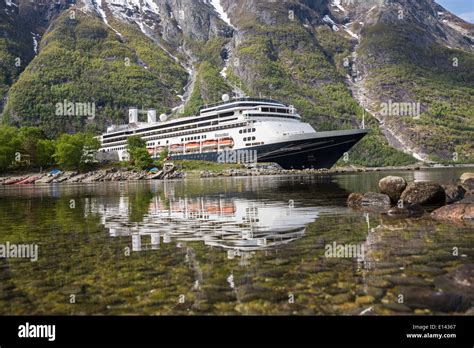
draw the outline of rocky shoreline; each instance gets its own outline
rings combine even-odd
[[[380,180],[379,185],[380,192],[352,193],[348,198],[347,202],[348,206],[354,209],[379,212],[390,216],[399,217],[420,217],[428,215],[427,209],[434,208],[429,216],[436,220],[460,223],[465,223],[474,224],[474,172],[468,172],[461,176],[457,185],[449,185],[443,186],[437,183],[431,182],[416,182],[408,183],[403,177],[391,176],[386,177]]]
[[[395,171],[399,170],[416,171],[423,169],[422,167],[418,166],[390,167],[365,168],[355,167],[338,167],[331,169],[316,169],[294,170],[296,169],[287,170],[270,166],[268,169],[265,165],[260,167],[249,169],[234,169],[224,170],[219,172],[205,171],[200,171],[200,177],[203,178],[230,177],[264,176],[293,175],[307,175],[330,174],[356,173],[369,172],[374,172]]]
[[[129,170],[120,168],[104,169],[92,171],[86,173],[68,172],[61,172],[57,174],[37,173],[10,174],[0,178],[0,185],[48,184],[67,183],[88,183],[110,181],[130,181],[153,180],[182,179],[186,178],[188,173],[177,169],[172,165],[170,170],[151,173],[141,170]],[[201,178],[233,177],[295,175],[296,176],[309,175],[348,173],[367,172],[377,172],[395,170],[422,170],[419,166],[396,167],[374,168],[367,168],[349,167],[317,170],[313,169],[299,170],[285,170],[276,165],[259,165],[254,168],[230,169],[219,171],[201,171],[197,174]]]
[[[162,180],[181,179],[185,177],[185,173],[177,170],[174,168],[169,170],[150,173],[150,172],[138,170],[124,170],[113,168],[115,169],[99,170],[81,174],[76,172],[62,172],[55,174],[48,173],[38,174],[26,174],[22,176],[7,176],[0,179],[0,185],[20,185],[31,184],[40,185],[50,184],[83,183],[110,182],[153,180]]]

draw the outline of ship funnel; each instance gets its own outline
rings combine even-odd
[[[129,124],[136,123],[138,123],[138,108],[130,108],[129,111]]]
[[[155,109],[151,109],[149,110],[148,111],[148,123],[156,123],[157,121],[157,114]]]

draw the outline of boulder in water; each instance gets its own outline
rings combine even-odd
[[[364,197],[365,196],[361,193],[353,193],[348,197],[347,204],[350,207],[360,207],[361,205],[362,200]]]
[[[398,202],[403,192],[407,186],[407,182],[404,178],[395,176],[389,176],[380,180],[379,183],[380,192],[389,196],[392,202]]]
[[[451,221],[464,221],[468,222],[470,221],[474,222],[474,204],[466,203],[458,203],[442,207],[434,211],[431,215],[434,219],[438,220]]]
[[[451,204],[459,201],[463,199],[465,195],[466,191],[462,186],[458,185],[448,185],[444,187],[444,188],[446,196],[446,202],[447,204]]]
[[[461,184],[464,184],[464,182],[470,179],[474,179],[474,173],[472,172],[469,172],[462,174],[460,178]]]
[[[444,190],[440,184],[429,182],[417,182],[409,184],[402,194],[400,199],[405,203],[412,204],[429,205],[444,204],[446,200],[446,195]]]
[[[468,190],[474,190],[474,178],[470,178],[470,179],[465,180],[462,184],[465,189]]]

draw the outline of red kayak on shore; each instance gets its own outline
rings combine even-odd
[[[15,183],[14,184],[14,185],[18,185],[25,184],[32,179],[31,177],[27,177]]]
[[[22,178],[17,178],[6,180],[7,181],[3,182],[3,185],[14,185],[19,183],[25,180],[30,177],[24,178],[24,177]]]

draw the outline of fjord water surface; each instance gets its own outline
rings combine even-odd
[[[265,315],[404,314],[463,314],[468,310],[462,292],[450,274],[464,265],[474,264],[474,231],[466,226],[435,222],[428,218],[396,219],[379,214],[354,211],[346,207],[346,199],[351,192],[376,191],[379,179],[390,174],[402,175],[408,180],[431,180],[446,184],[456,182],[463,169],[437,169],[394,173],[359,173],[305,177],[273,177],[225,178],[182,181],[0,187],[0,243],[38,245],[38,261],[16,258],[0,258],[0,315],[49,314],[82,315],[86,314],[199,315],[261,314]],[[354,257],[327,257],[328,245],[363,245],[365,255]],[[456,289],[454,294],[439,291],[439,286]]]

